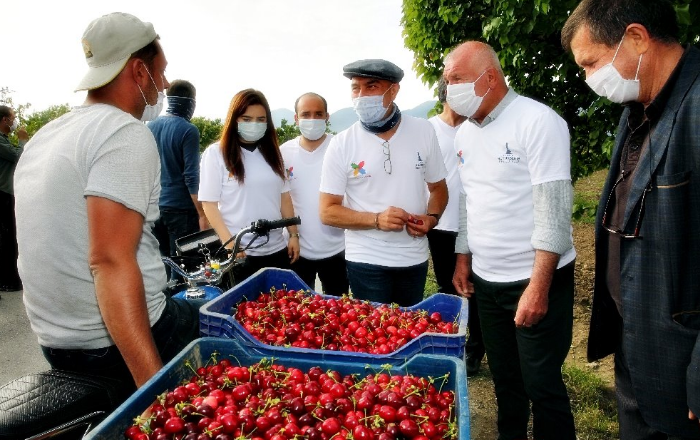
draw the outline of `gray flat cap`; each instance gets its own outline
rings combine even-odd
[[[348,64],[343,67],[343,75],[348,78],[357,77],[355,76],[382,79],[397,83],[403,78],[404,74],[403,70],[394,64],[388,61],[380,59],[367,59],[363,60],[359,60]]]

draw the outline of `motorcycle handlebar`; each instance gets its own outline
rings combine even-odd
[[[261,235],[266,234],[271,230],[278,229],[294,225],[299,225],[301,222],[300,217],[296,216],[297,217],[285,218],[271,221],[262,219],[254,222],[253,227],[253,231]]]

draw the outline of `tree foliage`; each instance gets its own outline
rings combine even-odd
[[[51,121],[69,112],[71,108],[67,103],[65,104],[52,106],[45,110],[34,112],[25,117],[22,122],[25,127],[30,138],[42,127]]]
[[[608,166],[613,144],[613,137],[622,108],[594,94],[585,83],[583,73],[560,45],[560,31],[571,12],[580,0],[403,0],[403,12],[404,40],[407,47],[414,52],[414,68],[423,82],[433,85],[441,75],[444,57],[450,49],[467,40],[485,41],[495,49],[511,86],[519,93],[545,103],[555,109],[569,124],[572,143],[572,177],[576,179]],[[700,2],[689,0],[674,0],[681,29],[682,42],[698,43],[700,32]]]
[[[213,120],[203,117],[193,117],[191,121],[198,129],[200,133],[200,151],[204,151],[207,147],[218,140],[221,136],[223,125],[219,118]]]
[[[280,126],[276,128],[276,132],[278,137],[279,146],[286,142],[297,137],[301,134],[298,126],[294,123],[289,124],[286,119],[282,119]]]

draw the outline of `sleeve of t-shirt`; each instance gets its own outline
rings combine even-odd
[[[218,150],[220,144],[213,144],[202,154],[200,168],[200,181],[198,195],[198,200],[206,202],[218,202],[221,198],[222,184],[223,178],[222,173],[226,170],[220,165],[221,155]]]
[[[101,145],[97,145],[89,159],[89,167],[84,195],[107,198],[141,214],[145,218],[154,189],[160,187],[160,174],[159,157],[155,141],[149,130],[141,124],[134,123],[123,126],[105,140]]]
[[[570,140],[568,127],[566,123],[557,113],[547,107],[546,111],[540,112],[526,130],[525,137],[525,143],[527,151],[528,165],[532,186],[544,183],[561,180],[570,180]]]
[[[424,180],[428,183],[434,183],[446,178],[447,172],[444,161],[437,137],[431,123],[431,128],[428,139],[429,148]]]
[[[183,158],[184,162],[183,177],[186,185],[190,194],[197,194],[199,186],[200,174],[199,132],[196,126],[191,125],[185,133],[183,139]]]
[[[320,192],[331,194],[344,196],[347,184],[347,173],[344,164],[341,145],[337,136],[331,140],[327,151],[324,158],[321,177]]]

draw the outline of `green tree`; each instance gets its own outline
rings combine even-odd
[[[580,0],[403,0],[403,33],[406,46],[414,52],[414,68],[424,83],[434,85],[442,72],[444,58],[451,48],[466,40],[480,40],[489,43],[499,54],[500,62],[511,86],[520,93],[550,105],[566,120],[570,128],[572,144],[572,177],[576,179],[608,166],[613,144],[613,137],[622,108],[594,94],[585,83],[583,73],[560,45],[560,31],[569,15]],[[691,0],[674,0],[681,28],[682,43],[700,41],[700,2]]]
[[[193,117],[191,121],[198,129],[200,133],[200,151],[204,151],[207,147],[218,140],[221,136],[223,125],[219,118],[213,120],[203,117]]]
[[[300,135],[300,131],[298,126],[295,123],[289,124],[286,119],[282,119],[280,127],[276,127],[276,131],[278,138],[279,144],[281,145],[289,140],[293,139]]]
[[[69,112],[71,108],[68,104],[64,104],[60,105],[54,105],[45,110],[34,112],[24,118],[23,124],[25,125],[28,134],[31,138],[38,130],[51,121]]]

